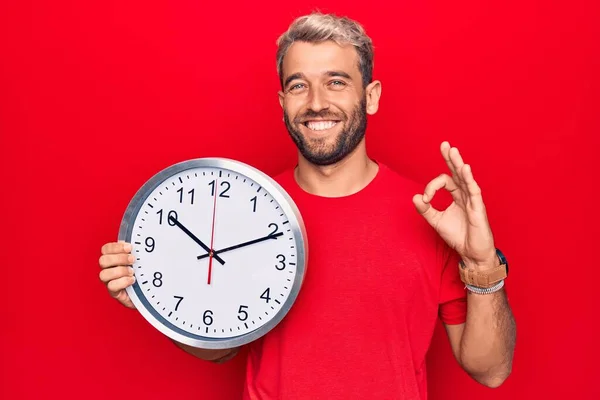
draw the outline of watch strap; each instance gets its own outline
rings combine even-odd
[[[463,283],[480,288],[488,288],[493,286],[507,277],[507,269],[505,264],[502,264],[492,269],[480,271],[472,269],[467,269],[459,265],[460,276]]]

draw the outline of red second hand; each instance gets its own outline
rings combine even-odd
[[[217,180],[215,180],[215,184],[213,209],[212,223],[211,236],[210,250],[209,257],[208,282],[207,282],[210,286],[211,280],[212,266],[213,254],[214,236],[215,218],[216,212],[217,190]]]

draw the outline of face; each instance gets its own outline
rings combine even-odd
[[[358,65],[358,54],[353,46],[340,46],[331,41],[317,44],[297,42],[290,47],[283,61],[283,89],[279,94],[284,113],[284,120],[289,133],[303,157],[313,164],[323,166],[337,163],[353,152],[364,137],[367,124],[367,114],[373,114],[377,111],[380,92],[380,83],[376,81],[363,89],[362,78]]]

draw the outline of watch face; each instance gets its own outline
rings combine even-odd
[[[127,290],[134,304],[149,322],[166,335],[180,342],[203,348],[230,348],[253,341],[273,328],[285,315],[298,295],[305,271],[306,245],[304,228],[301,217],[294,203],[281,188],[263,173],[245,164],[225,159],[196,159],[177,164],[162,171],[147,182],[138,192],[130,204],[123,219],[119,238],[133,244],[134,264],[136,283]]]

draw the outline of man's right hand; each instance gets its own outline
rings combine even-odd
[[[135,282],[134,271],[132,266],[136,258],[131,253],[132,247],[130,243],[122,242],[111,242],[102,246],[99,260],[99,264],[102,269],[99,274],[99,278],[107,287],[109,294],[114,298],[127,307],[134,309],[136,308],[129,297],[125,289]]]
[[[106,284],[109,294],[127,307],[134,309],[136,308],[129,297],[125,289],[134,283],[135,279],[132,266],[136,258],[131,254],[132,248],[131,244],[126,242],[111,242],[102,246],[99,260],[99,264],[102,269],[99,275],[101,281]],[[202,349],[183,344],[173,340],[176,345],[188,353],[203,360],[220,363],[230,360],[238,353],[239,348],[215,350]]]

